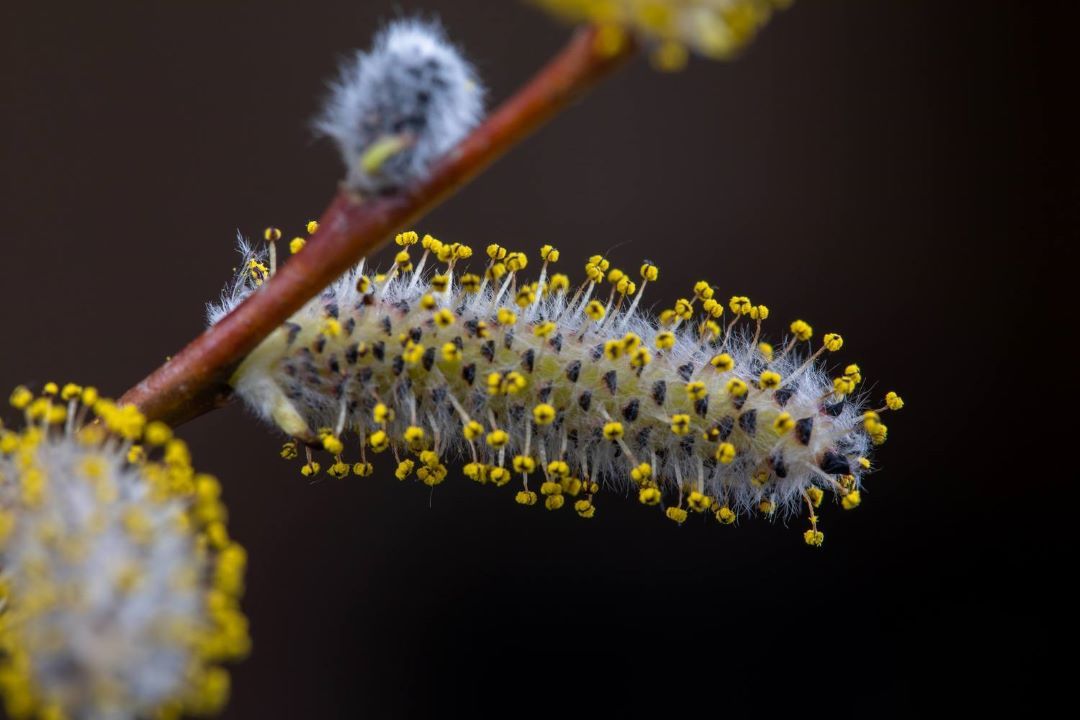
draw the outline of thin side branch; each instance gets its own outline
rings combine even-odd
[[[226,403],[231,393],[227,382],[238,363],[275,329],[337,277],[392,236],[413,223],[468,182],[502,154],[571,104],[577,97],[630,58],[634,50],[631,42],[614,55],[598,54],[595,28],[587,27],[577,31],[567,46],[433,169],[427,180],[395,196],[361,199],[344,190],[336,196],[319,221],[319,229],[301,252],[289,259],[269,281],[215,325],[123,395],[120,402],[136,404],[150,419],[161,419],[175,426]]]

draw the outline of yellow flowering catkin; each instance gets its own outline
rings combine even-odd
[[[725,525],[745,513],[785,516],[804,509],[810,517],[809,545],[821,544],[816,511],[825,490],[844,500],[844,508],[857,506],[870,446],[884,441],[887,432],[879,414],[903,404],[893,393],[876,412],[864,409],[860,368],[851,364],[831,378],[824,362],[845,344],[839,334],[825,333],[815,344],[813,328],[801,319],[790,324],[788,337],[776,347],[761,339],[769,308],[738,295],[723,303],[705,280],[656,319],[638,310],[644,288],[658,279],[659,269],[647,261],[631,274],[612,267],[606,258],[594,255],[585,266],[586,279],[573,290],[566,274],[551,273],[560,253],[550,246],[541,247],[539,279],[526,280],[527,256],[489,245],[486,266],[479,274],[463,269],[472,249],[410,232],[397,236],[399,250],[389,271],[371,275],[362,264],[334,283],[264,341],[240,366],[231,380],[238,394],[258,413],[294,438],[283,447],[282,457],[295,458],[304,450],[302,474],[371,475],[376,456],[387,457],[399,480],[414,478],[431,487],[444,482],[450,458],[465,458],[464,474],[481,484],[504,485],[516,478],[518,503],[556,510],[568,505],[584,518],[595,515],[594,498],[602,485],[635,493],[642,504],[659,506],[669,519],[681,524],[689,513],[711,513]],[[219,305],[210,307],[211,319],[220,317],[262,281],[243,268]],[[244,245],[244,268],[261,263],[260,252]],[[321,449],[332,459],[316,459]],[[412,252],[422,253],[414,268]]]
[[[11,404],[25,413],[25,427],[18,431],[0,430],[0,689],[10,716],[121,718],[212,714],[222,707],[229,693],[229,675],[218,663],[245,655],[249,647],[247,623],[238,606],[246,560],[245,551],[229,538],[216,479],[194,472],[187,447],[163,423],[150,423],[132,406],[121,407],[99,397],[95,388],[48,383],[40,396],[21,386],[11,396]]]
[[[597,39],[599,52],[615,52],[623,45],[626,32],[639,36],[650,46],[654,64],[661,70],[679,70],[686,64],[690,51],[715,59],[729,59],[750,42],[776,9],[787,7],[792,0],[533,0],[556,16],[575,23],[591,22],[600,27]]]

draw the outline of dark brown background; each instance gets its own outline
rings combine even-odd
[[[256,645],[251,658],[235,670],[230,717],[415,717],[596,711],[634,716],[749,708],[764,713],[886,715],[926,706],[1038,701],[1049,694],[1039,667],[1059,630],[1054,611],[1066,597],[1048,588],[1042,562],[1055,555],[1054,532],[1075,523],[1058,508],[1069,464],[1052,433],[1072,423],[1061,401],[1073,394],[1072,365],[1055,366],[1073,324],[1043,333],[1066,294],[1051,273],[1077,238],[1075,123],[1062,99],[1075,91],[1075,59],[1066,44],[1067,20],[1053,3],[803,1],[777,18],[745,56],[731,65],[697,61],[681,74],[661,76],[639,62],[519,148],[419,227],[478,247],[494,241],[532,253],[552,241],[576,276],[586,253],[607,250],[626,267],[652,257],[663,270],[652,300],[669,303],[701,276],[772,307],[777,332],[796,316],[846,336],[843,361],[859,361],[876,390],[900,389],[910,406],[889,421],[893,434],[858,512],[824,511],[825,548],[804,548],[801,522],[787,528],[755,520],[730,529],[696,519],[681,528],[621,497],[603,497],[595,521],[515,506],[510,492],[477,487],[456,476],[434,493],[395,482],[385,468],[375,478],[309,483],[277,457],[279,438],[234,406],[185,427],[200,467],[224,478],[234,533],[251,551],[247,609]],[[307,124],[338,58],[400,10],[437,10],[501,100],[560,45],[567,31],[519,3],[470,1],[289,3],[261,0],[5,3],[0,11],[0,194],[1,384],[76,379],[117,394],[203,328],[202,304],[217,294],[233,263],[233,235],[277,224],[294,234],[327,203],[340,172],[333,150],[311,139]]]

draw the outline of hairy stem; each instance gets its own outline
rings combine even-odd
[[[398,231],[410,225],[472,179],[507,150],[564,109],[600,79],[625,63],[635,51],[631,42],[613,54],[597,53],[596,28],[585,27],[543,68],[435,167],[425,180],[400,193],[388,197],[360,198],[342,189],[319,220],[319,229],[301,252],[294,256],[265,284],[225,317],[123,395],[120,402],[136,404],[150,419],[161,419],[176,426],[224,404],[232,394],[227,381],[238,363],[266,337],[324,287]]]

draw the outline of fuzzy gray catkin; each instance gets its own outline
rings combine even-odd
[[[682,523],[689,512],[711,511],[724,524],[747,512],[784,517],[806,508],[812,524],[805,541],[820,545],[816,511],[827,489],[848,509],[858,505],[870,445],[883,443],[887,430],[856,389],[862,378],[855,364],[830,379],[823,358],[844,344],[839,335],[828,333],[814,350],[811,327],[797,320],[780,350],[760,339],[768,308],[737,295],[729,301],[731,321],[706,281],[656,319],[638,309],[643,287],[659,275],[654,265],[642,265],[638,282],[595,255],[586,266],[587,279],[573,292],[565,275],[548,273],[559,252],[545,245],[539,280],[525,280],[526,256],[492,245],[483,275],[461,272],[470,248],[404,232],[396,240],[402,247],[388,273],[371,275],[363,263],[327,288],[261,344],[242,364],[231,381],[238,395],[258,413],[296,439],[282,453],[295,458],[300,444],[308,444],[305,476],[321,471],[310,448],[329,450],[334,459],[327,469],[334,476],[371,474],[371,456],[390,450],[398,479],[415,476],[430,487],[441,483],[448,471],[443,459],[465,459],[464,473],[477,482],[503,485],[516,477],[522,486],[515,499],[529,506],[541,498],[552,511],[569,502],[583,518],[594,515],[593,497],[602,485],[624,492],[633,488],[642,504],[663,506],[668,517]],[[209,308],[212,319],[225,313],[266,277],[262,251],[243,245],[244,264],[220,303]],[[424,253],[414,269],[408,248],[419,242]],[[885,405],[898,410],[903,401],[891,392]],[[445,264],[432,274],[423,272],[432,260]]]
[[[247,623],[237,606],[243,585],[245,552],[228,537],[218,481],[193,469],[187,447],[161,423],[148,423],[137,410],[99,399],[94,389],[48,383],[39,398],[23,387],[12,393],[11,404],[25,412],[26,424],[21,431],[0,430],[0,691],[12,717],[125,718],[213,713],[223,706],[229,691],[229,675],[217,663],[245,655],[249,645]]]
[[[394,21],[378,34],[370,51],[359,51],[352,60],[344,64],[314,128],[337,143],[347,170],[345,182],[354,191],[368,195],[393,193],[425,176],[432,164],[462,140],[479,122],[483,114],[484,91],[474,68],[447,39],[440,25],[416,19]]]

